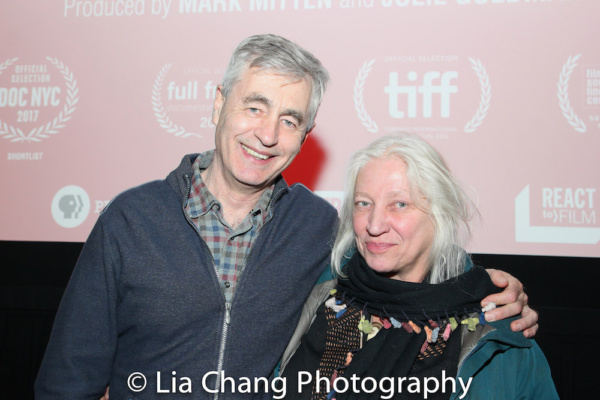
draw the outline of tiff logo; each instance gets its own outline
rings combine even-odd
[[[384,88],[385,93],[389,94],[389,112],[391,117],[396,118],[404,118],[405,112],[400,107],[400,99],[401,95],[407,95],[407,110],[408,118],[416,118],[419,98],[418,94],[422,95],[422,117],[427,118],[432,118],[433,99],[434,95],[440,95],[440,116],[447,119],[450,115],[450,94],[457,93],[458,87],[451,84],[451,80],[458,77],[458,71],[447,71],[443,73],[436,71],[430,71],[425,73],[422,84],[408,85],[400,86],[398,80],[398,73],[394,72],[390,72],[389,77],[389,85]],[[407,76],[409,82],[416,82],[418,77],[416,72],[410,71]]]

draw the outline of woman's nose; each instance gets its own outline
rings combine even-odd
[[[389,225],[387,219],[387,212],[383,207],[379,207],[375,206],[370,214],[368,223],[367,228],[368,233],[373,236],[378,236],[385,233],[389,230]]]

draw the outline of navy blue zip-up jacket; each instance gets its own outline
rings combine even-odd
[[[337,215],[333,207],[301,185],[288,186],[282,178],[275,185],[270,218],[258,233],[231,303],[227,305],[217,278],[213,259],[207,246],[185,214],[184,205],[189,193],[194,155],[190,155],[164,180],[151,182],[118,195],[100,216],[83,249],[61,303],[47,350],[36,383],[36,399],[99,399],[110,384],[110,400],[147,399],[203,399],[216,397],[203,388],[216,389],[216,371],[234,379],[234,385],[227,383],[217,398],[271,398],[272,394],[265,394],[264,386],[250,388],[254,395],[241,394],[239,389],[249,390],[243,378],[266,377],[271,375],[297,324],[303,304],[320,274],[327,267]]]

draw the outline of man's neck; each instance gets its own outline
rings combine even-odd
[[[226,222],[233,228],[237,227],[250,212],[258,202],[266,188],[259,189],[248,187],[238,182],[229,182],[214,161],[210,166],[201,173],[202,179],[209,190],[221,204],[222,208],[222,214]]]

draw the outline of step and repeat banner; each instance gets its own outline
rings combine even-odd
[[[215,89],[220,82],[231,52],[244,37],[259,33],[276,33],[293,40],[315,54],[330,71],[332,81],[318,115],[317,125],[285,176],[289,182],[301,181],[339,208],[348,156],[382,135],[403,131],[418,133],[442,152],[451,168],[477,202],[481,217],[474,227],[470,251],[482,253],[600,257],[600,24],[600,2],[591,0],[68,0],[29,3],[2,0],[0,4],[0,179],[0,240],[53,241],[84,241],[103,208],[118,192],[147,181],[164,178],[179,162],[183,155],[214,148],[214,127],[210,119]]]

